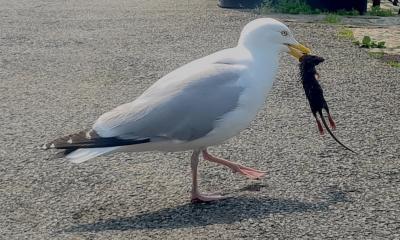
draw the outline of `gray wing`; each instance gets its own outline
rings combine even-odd
[[[240,94],[243,90],[237,83],[243,69],[232,65],[227,65],[220,64],[216,65],[211,65],[204,69],[178,79],[161,79],[151,87],[144,94],[134,101],[120,106],[109,112],[102,115],[95,123],[93,129],[104,137],[117,137],[125,139],[130,138],[164,138],[188,141],[200,138],[204,136],[214,128],[216,122],[225,114],[233,110],[237,107]],[[176,78],[176,73],[171,76]]]

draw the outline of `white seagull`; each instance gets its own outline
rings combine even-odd
[[[298,59],[304,54],[310,53],[309,49],[297,42],[289,28],[279,21],[269,18],[260,18],[250,22],[243,29],[236,47],[222,50],[191,62],[175,70],[158,80],[134,101],[119,106],[112,110],[101,115],[95,122],[91,129],[57,139],[43,146],[43,149],[55,148],[64,150],[61,154],[72,162],[79,163],[107,153],[127,151],[133,152],[150,151],[193,151],[191,158],[192,181],[191,202],[205,202],[223,199],[221,195],[200,193],[197,181],[197,169],[200,153],[205,160],[221,164],[240,174],[252,178],[260,178],[266,173],[212,155],[207,151],[207,147],[219,144],[236,135],[250,124],[263,104],[275,80],[278,67],[280,52],[286,52]]]

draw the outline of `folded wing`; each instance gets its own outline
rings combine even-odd
[[[244,88],[238,84],[243,68],[234,65],[222,64],[214,64],[199,71],[183,76],[179,79],[172,79],[173,75],[171,76],[167,75],[165,79],[161,79],[151,87],[141,96],[133,102],[122,105],[102,115],[94,124],[93,128],[101,137],[116,137],[120,139],[163,139],[189,141],[203,137],[213,129],[217,121],[222,118],[225,114],[233,110],[237,107],[240,95]]]

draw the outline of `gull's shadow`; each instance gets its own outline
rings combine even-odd
[[[311,203],[294,200],[279,199],[260,197],[262,198],[252,197],[242,197],[232,198],[211,204],[200,204],[194,205],[189,203],[172,208],[168,208],[129,217],[121,217],[99,220],[93,223],[77,225],[65,230],[68,232],[95,232],[111,230],[120,230],[118,231],[141,229],[170,229],[194,227],[217,224],[228,224],[251,218],[255,219],[267,217],[268,215],[276,213],[284,213],[288,214],[293,213],[328,211],[330,205],[340,202],[347,202],[348,200],[345,192],[335,190],[328,192],[329,199],[315,203]]]

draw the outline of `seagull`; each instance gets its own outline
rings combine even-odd
[[[220,144],[236,135],[250,125],[251,121],[255,118],[258,111],[263,105],[276,77],[281,52],[286,52],[298,59],[305,54],[310,53],[310,49],[301,44],[296,40],[288,27],[277,20],[269,18],[260,18],[250,22],[243,28],[236,47],[222,50],[191,62],[169,73],[157,81],[133,101],[119,106],[103,114],[96,120],[91,128],[74,134],[59,138],[42,146],[43,149],[61,149],[60,155],[74,163],[80,163],[101,155],[120,152],[167,151],[167,152],[184,151],[193,151],[191,158],[192,187],[191,194],[191,202],[207,202],[225,199],[223,195],[202,193],[199,189],[197,171],[200,155],[206,160],[225,166],[235,172],[252,179],[259,179],[266,173],[213,155],[208,152],[207,147]]]

